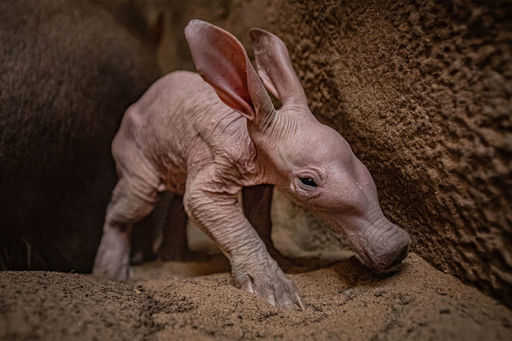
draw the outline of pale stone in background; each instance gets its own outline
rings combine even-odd
[[[272,205],[272,239],[276,248],[285,256],[292,258],[315,258],[329,261],[333,261],[345,259],[353,255],[348,246],[341,236],[333,231],[324,223],[316,218],[310,213],[306,211],[289,200],[286,196],[275,189]],[[187,230],[189,246],[191,250],[211,254],[220,253],[211,239],[191,222],[189,222]]]
[[[310,213],[291,201],[283,194],[275,188],[272,206],[272,239],[276,248],[284,255],[293,258],[318,258],[324,260],[337,260],[346,259],[354,254],[349,250],[348,244],[341,235],[336,233],[332,230],[323,222],[315,217]]]

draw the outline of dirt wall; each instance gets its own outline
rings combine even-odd
[[[491,5],[478,1],[289,1],[280,3],[278,18],[275,23],[278,32],[290,48],[294,63],[306,89],[312,110],[317,116],[336,128],[346,137],[361,160],[368,166],[376,181],[384,211],[395,222],[407,229],[413,235],[413,249],[439,269],[449,272],[510,304],[512,300],[512,211],[510,207],[512,192],[511,162],[512,150],[512,8],[509,2],[494,1]]]

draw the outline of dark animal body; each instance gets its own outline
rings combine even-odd
[[[41,1],[16,0],[0,2],[0,211],[0,269],[47,269],[86,272],[90,271],[101,235],[105,209],[116,181],[116,176],[111,154],[111,142],[119,126],[123,113],[160,74],[151,48],[102,8],[88,1],[45,0]]]

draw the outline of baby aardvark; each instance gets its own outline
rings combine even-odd
[[[269,254],[264,244],[244,215],[237,195],[243,187],[261,184],[274,184],[296,201],[331,223],[332,227],[347,237],[361,261],[378,272],[390,271],[406,257],[410,239],[407,232],[390,222],[383,214],[379,204],[375,184],[367,169],[357,158],[344,138],[331,128],[318,122],[309,109],[304,91],[292,67],[286,45],[276,36],[259,28],[249,31],[254,47],[256,70],[252,66],[245,50],[238,40],[228,32],[201,20],[192,20],[184,30],[198,74],[189,72],[173,72],[160,79],[127,111],[111,147],[120,178],[106,213],[103,236],[97,253],[93,273],[124,281],[129,275],[130,236],[132,224],[149,214],[158,200],[159,192],[166,191],[184,194],[184,205],[188,214],[215,242],[230,261],[233,279],[236,286],[257,295],[278,306],[303,306],[293,281],[289,280]],[[267,90],[282,102],[281,109],[275,110]]]

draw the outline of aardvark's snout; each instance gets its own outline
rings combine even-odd
[[[346,234],[359,260],[370,269],[378,273],[386,273],[396,271],[401,263],[407,256],[411,239],[409,235],[405,230],[383,218],[376,224],[359,228]]]
[[[369,255],[369,264],[365,264],[378,273],[385,273],[395,271],[407,256],[410,242],[410,236],[405,230],[389,222],[392,226],[384,231],[381,235],[377,234],[374,240],[370,239],[368,257]]]

